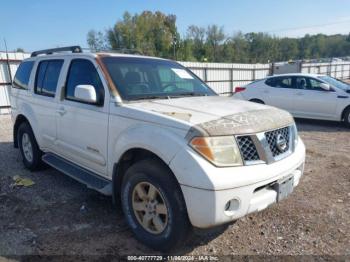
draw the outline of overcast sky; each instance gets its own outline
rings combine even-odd
[[[9,0],[1,2],[0,31],[0,50],[4,50],[3,38],[6,38],[9,50],[20,47],[28,51],[59,46],[78,44],[86,47],[86,34],[90,29],[103,30],[110,27],[121,18],[124,12],[138,13],[144,10],[154,11],[159,10],[165,13],[176,15],[178,28],[181,34],[185,34],[188,26],[193,24],[205,27],[209,24],[216,24],[224,26],[225,32],[230,35],[237,31],[250,32],[267,32],[280,36],[300,37],[307,33],[312,34],[318,33],[333,34],[339,33],[346,34],[350,33],[350,0],[227,0],[110,0],[60,0],[56,1],[40,0]]]

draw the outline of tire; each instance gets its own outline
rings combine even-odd
[[[349,109],[348,107],[344,113],[344,122],[346,126],[346,127],[350,128],[350,106]]]
[[[260,104],[265,104],[262,100],[256,99],[251,99],[250,102],[252,102]]]
[[[122,207],[127,223],[139,241],[153,249],[161,251],[169,251],[179,246],[186,238],[191,228],[187,213],[186,207],[180,187],[168,167],[159,161],[152,159],[146,159],[132,165],[126,172],[121,189],[121,201]],[[157,191],[155,198],[151,198],[148,200],[156,200],[156,203],[150,202],[146,199],[151,193]],[[143,218],[145,220],[147,227],[141,224]],[[147,194],[145,200],[140,197]]]
[[[39,148],[39,147],[35,138],[32,130],[30,126],[26,121],[19,126],[18,133],[18,143],[19,147],[25,167],[30,170],[33,171],[38,170],[42,163],[41,159],[42,153],[42,152]]]

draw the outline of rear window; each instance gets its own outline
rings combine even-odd
[[[63,64],[63,60],[46,60],[41,62],[38,66],[35,85],[35,93],[42,95],[51,96],[53,97],[56,93],[57,85],[61,69]]]
[[[30,61],[26,62],[22,62],[18,68],[15,75],[13,82],[13,88],[26,89],[28,89],[28,87],[30,76],[34,63],[33,61]]]

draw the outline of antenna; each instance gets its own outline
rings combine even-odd
[[[11,84],[12,84],[12,75],[10,65],[8,52],[6,39],[4,37],[3,41],[4,40],[5,49],[7,61],[8,72]]]

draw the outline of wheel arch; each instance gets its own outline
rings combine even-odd
[[[265,102],[261,99],[255,98],[253,98],[249,100],[251,102],[263,104],[265,104]]]
[[[155,153],[147,149],[141,148],[131,148],[124,152],[119,159],[113,166],[112,182],[113,190],[113,201],[116,202],[120,199],[121,185],[127,169],[137,162],[146,159],[151,159],[156,160],[159,164],[164,166],[169,170],[172,177],[179,187],[182,194],[183,195],[180,184],[174,173],[171,169],[167,162],[160,157]]]
[[[350,105],[349,105],[345,107],[342,112],[341,116],[341,120],[342,122],[345,118],[345,114],[349,109],[350,111]]]
[[[25,122],[26,122],[31,126],[29,121],[23,114],[19,114],[16,118],[13,129],[13,135],[14,147],[17,148],[18,148],[18,130],[21,124]]]

